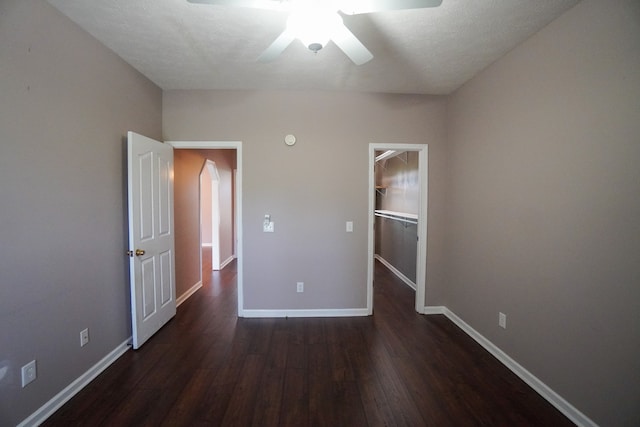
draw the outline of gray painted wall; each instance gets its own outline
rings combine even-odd
[[[166,91],[163,97],[163,119],[164,137],[168,140],[241,140],[243,144],[243,187],[244,287],[245,309],[345,309],[366,308],[368,168],[368,144],[372,142],[428,143],[430,152],[430,196],[435,200],[430,215],[429,244],[436,260],[444,229],[441,216],[444,178],[444,98],[424,96],[306,92]],[[427,299],[436,297],[428,291],[441,288],[439,264],[431,264],[430,257],[427,281]],[[262,233],[264,214],[270,214],[275,224],[275,233]],[[282,141],[287,133],[295,134],[299,140],[292,148]],[[354,221],[354,233],[345,233],[345,221]],[[305,281],[305,293],[296,293],[296,281]]]
[[[447,269],[449,274],[445,305],[601,426],[640,426],[640,5],[637,0],[611,1],[585,0],[468,83],[450,98],[447,119],[450,173]],[[497,327],[498,310],[508,314],[507,330]]]
[[[0,4],[0,244],[0,373],[0,426],[15,425],[32,413],[130,336],[130,324],[125,235],[125,146],[123,140],[128,129],[157,138],[161,138],[161,91],[102,45],[43,1],[3,0]],[[20,385],[20,367],[37,358],[38,379],[24,388]],[[82,349],[79,345],[79,331],[89,327],[91,342]]]
[[[376,245],[375,254],[379,256],[401,273],[415,285],[416,281],[417,236],[418,234],[417,225],[383,217],[375,217],[375,231]]]

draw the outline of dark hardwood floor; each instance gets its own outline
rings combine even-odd
[[[374,316],[355,318],[240,319],[236,311],[236,267],[234,262],[220,272],[213,272],[200,290],[179,307],[176,317],[138,351],[130,350],[46,421],[45,426],[220,426],[569,426],[573,424],[446,318],[440,315],[422,316],[413,311],[414,292],[380,265],[376,265]]]

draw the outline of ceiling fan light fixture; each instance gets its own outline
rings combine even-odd
[[[287,29],[293,33],[308,49],[315,53],[322,49],[329,41],[337,28],[343,25],[342,19],[335,11],[306,9],[292,11],[287,22]]]

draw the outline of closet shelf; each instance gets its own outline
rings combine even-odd
[[[382,196],[385,196],[386,194],[387,187],[383,186],[376,186],[375,188],[376,192]]]

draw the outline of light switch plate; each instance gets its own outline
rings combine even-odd
[[[505,313],[499,312],[499,326],[505,329],[506,329],[506,325],[507,317]]]
[[[88,327],[80,332],[80,346],[83,347],[89,343],[89,332]]]
[[[353,221],[347,221],[346,224],[346,232],[353,232]]]

